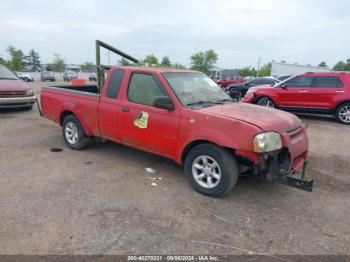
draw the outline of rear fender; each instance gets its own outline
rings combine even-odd
[[[63,113],[68,111],[69,112],[70,112],[76,116],[83,128],[85,133],[87,136],[91,136],[92,135],[92,131],[89,127],[85,120],[84,121],[83,113],[72,104],[66,103],[65,103],[61,105],[60,116],[60,122],[59,124],[61,125],[63,120],[62,117]]]

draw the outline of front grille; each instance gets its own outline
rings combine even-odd
[[[26,96],[26,91],[0,91],[0,97],[15,97]]]
[[[301,131],[301,127],[299,127],[292,130],[288,131],[287,130],[287,134],[290,136],[288,137],[292,137],[296,135]]]

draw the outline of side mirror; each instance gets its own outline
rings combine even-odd
[[[156,97],[155,98],[153,104],[154,107],[168,110],[169,111],[173,111],[175,109],[173,103],[169,97],[165,96],[158,96]]]
[[[288,84],[284,83],[279,86],[283,89],[287,89],[287,85]]]

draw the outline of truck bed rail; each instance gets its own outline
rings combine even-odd
[[[104,84],[105,78],[104,74],[106,69],[108,70],[112,67],[109,65],[105,65],[101,64],[101,57],[100,55],[101,51],[101,47],[102,47],[133,62],[135,63],[139,63],[139,60],[115,48],[110,45],[103,42],[99,40],[96,40],[96,56],[97,76],[97,88],[98,88],[97,92],[100,93],[102,88]]]

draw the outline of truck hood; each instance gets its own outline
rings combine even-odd
[[[226,117],[245,122],[249,123],[258,127],[264,131],[274,131],[282,133],[298,128],[301,124],[300,120],[295,115],[276,109],[271,109],[264,107],[250,104],[240,103],[228,103],[221,105],[217,105],[210,107],[199,109],[203,112],[210,114]]]
[[[25,81],[19,80],[9,80],[3,79],[2,81],[0,78],[0,91],[25,91],[30,90],[30,89],[29,85],[24,82]]]

